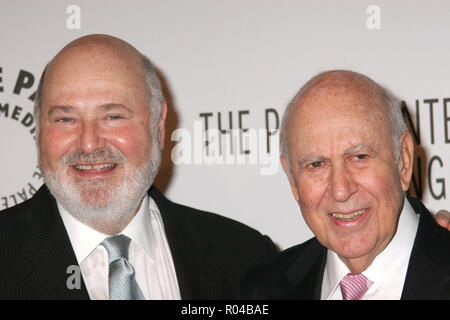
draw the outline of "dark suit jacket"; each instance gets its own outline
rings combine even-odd
[[[295,246],[282,252],[274,258],[248,271],[243,278],[239,286],[238,298],[253,299],[320,299],[322,282],[326,261],[327,249],[318,242],[315,237],[302,244]],[[436,224],[434,219],[418,199],[408,198],[416,213],[420,214],[419,224],[412,251],[402,294],[401,299],[450,299],[450,233]]]
[[[175,204],[163,196],[156,188],[152,187],[148,194],[154,199],[160,210],[173,258],[182,299],[220,299],[233,298],[238,280],[246,268],[276,253],[276,249],[272,241],[258,232],[242,224],[218,215]],[[69,290],[66,282],[73,272],[67,272],[68,266],[79,265],[57,208],[56,202],[44,184],[31,200],[0,212],[0,299],[90,299],[83,281],[80,289]]]

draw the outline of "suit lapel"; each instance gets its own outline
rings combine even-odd
[[[22,291],[26,297],[38,299],[88,299],[89,297],[80,271],[79,274],[79,279],[74,279],[75,283],[79,283],[79,288],[69,289],[67,283],[68,278],[77,271],[67,273],[68,267],[71,266],[79,267],[76,258],[62,220],[57,209],[56,202],[44,184],[34,197],[26,215],[29,221],[27,221],[21,251],[21,255],[28,260],[26,276],[24,277],[22,285]]]
[[[160,211],[175,267],[178,282],[180,290],[181,298],[185,300],[209,297],[213,298],[222,296],[223,292],[223,275],[222,271],[209,264],[209,252],[204,240],[199,238],[189,216],[182,206],[173,203],[166,198],[153,186],[148,193],[155,201]]]
[[[312,300],[316,300],[320,299],[323,275],[326,263],[326,248],[324,247],[314,238],[308,245],[308,247],[299,255],[291,266],[287,269],[286,276],[292,288],[293,298],[295,299]]]
[[[416,213],[420,214],[420,220],[411,256],[401,299],[450,299],[450,243],[449,241],[450,237],[447,231],[437,225],[434,219],[419,200],[408,198]]]
[[[33,198],[28,210],[26,228],[24,232],[23,244],[20,255],[27,259],[25,276],[20,278],[21,290],[25,298],[44,299],[90,299],[80,271],[80,289],[68,289],[67,280],[75,273],[68,271],[68,267],[73,266],[79,268],[77,260],[62,220],[57,208],[56,202],[44,184]],[[152,187],[149,192],[150,196],[154,199],[161,213],[166,234],[174,262],[178,282],[182,299],[195,299],[208,297],[217,298],[223,296],[223,271],[209,264],[208,251],[204,241],[198,237],[195,229],[182,206],[174,204],[164,197],[156,188]]]

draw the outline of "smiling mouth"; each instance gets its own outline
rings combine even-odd
[[[107,164],[103,164],[85,165],[75,165],[73,166],[76,170],[80,171],[89,172],[95,171],[93,172],[99,172],[111,170],[117,166],[117,164],[111,163],[105,163]]]
[[[331,214],[334,218],[343,220],[350,221],[355,219],[362,215],[365,211],[365,209],[362,209],[354,212],[343,214],[345,213],[331,213]]]

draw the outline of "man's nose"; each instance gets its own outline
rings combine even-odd
[[[343,202],[347,201],[358,189],[357,184],[352,176],[345,167],[345,165],[339,165],[337,166],[333,166],[330,178],[329,186],[329,190],[330,196],[332,196],[336,201]]]
[[[87,121],[84,121],[82,125],[80,134],[79,139],[79,148],[88,154],[105,147],[105,140],[101,133],[101,130],[95,120],[91,120]]]

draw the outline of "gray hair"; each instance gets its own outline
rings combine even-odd
[[[162,91],[161,83],[154,66],[148,57],[140,53],[141,60],[143,67],[144,74],[149,92],[151,101],[150,100],[151,119],[150,124],[152,128],[156,128],[158,122],[160,117],[161,109],[161,104],[166,101]]]
[[[149,107],[151,112],[151,116],[150,127],[152,131],[152,134],[158,134],[157,125],[161,111],[161,105],[165,100],[162,90],[161,83],[155,68],[150,60],[147,56],[140,54],[143,71],[150,97],[150,103]],[[39,142],[39,119],[42,106],[42,91],[48,66],[50,65],[51,61],[50,61],[43,70],[34,99],[34,108],[33,113],[36,126],[36,141]]]
[[[400,100],[389,90],[377,84],[380,99],[383,105],[385,106],[390,124],[391,134],[394,151],[394,157],[396,162],[398,162],[401,154],[401,143],[400,139],[403,134],[408,131],[408,129],[402,113],[402,105]],[[286,108],[282,120],[280,130],[280,154],[286,159],[287,173],[290,180],[294,183],[291,171],[291,166],[289,158],[289,147],[288,134],[290,122],[298,100],[310,86],[313,79],[316,79],[328,71],[314,77],[303,86],[289,103]]]

